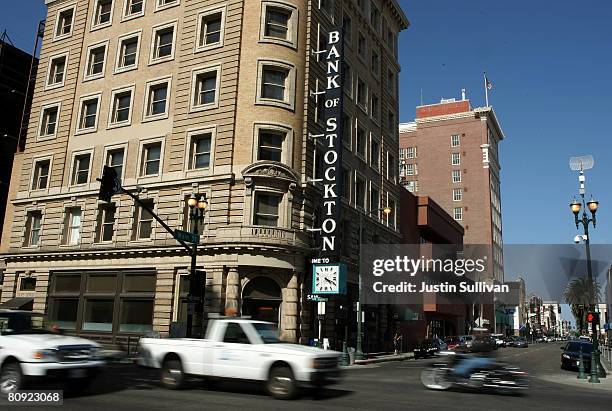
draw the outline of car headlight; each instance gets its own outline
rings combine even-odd
[[[564,353],[563,355],[562,353],[562,357],[566,359],[570,359],[570,356]]]
[[[39,350],[34,352],[32,356],[32,358],[36,360],[49,361],[57,361],[57,358],[55,350],[47,349],[49,350]]]

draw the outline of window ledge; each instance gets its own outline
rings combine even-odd
[[[278,45],[287,47],[294,50],[297,50],[297,44],[295,41],[278,39],[273,37],[261,36],[259,42],[262,43],[266,43]]]
[[[128,121],[127,121],[116,123],[109,123],[106,128],[107,130],[112,129],[120,128],[122,127],[131,126],[131,119]]]
[[[272,106],[294,111],[294,105],[288,102],[269,99],[263,99],[265,98],[258,97],[255,104],[258,105]]]
[[[93,25],[91,26],[90,31],[91,32],[93,32],[97,30],[103,29],[112,25],[112,20],[109,21],[109,22]]]
[[[213,109],[217,109],[219,106],[218,101],[214,101],[216,102],[204,105],[193,105],[191,106],[189,111],[192,112],[199,112]]]
[[[136,13],[131,15],[122,15],[121,22],[123,22],[135,19],[141,17],[143,17],[145,13],[143,12]]]
[[[148,65],[151,66],[174,60],[175,59],[174,52],[173,50],[173,54],[170,56],[161,57],[161,58],[150,59]]]
[[[75,133],[75,135],[81,135],[86,134],[93,133],[97,132],[97,127],[94,128],[78,129],[77,129]]]
[[[65,81],[64,81],[60,83],[49,84],[45,84],[45,91],[56,89],[60,88],[64,86]]]
[[[40,136],[40,135],[36,137],[36,141],[38,142],[52,140],[56,138],[57,134],[52,134],[54,135],[50,135]]]
[[[143,117],[142,122],[143,123],[161,120],[169,118],[169,113],[167,110],[166,113],[162,114],[145,116]]]
[[[218,42],[220,43],[215,43],[203,46],[195,46],[194,50],[194,54],[195,54],[212,50],[216,49],[221,48],[224,46],[223,42]]]
[[[95,80],[99,79],[104,78],[105,74],[104,71],[101,73],[92,75],[84,76],[83,81],[84,82],[92,81]]]

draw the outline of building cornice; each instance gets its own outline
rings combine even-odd
[[[410,23],[408,19],[403,10],[399,4],[397,0],[390,0],[390,2],[396,14],[396,19],[397,17],[399,24],[400,22],[400,31],[403,30],[407,29],[410,25]]]
[[[409,122],[405,123],[400,123],[399,126],[399,132],[402,133],[409,132],[413,132],[417,131],[417,123],[415,122]]]
[[[504,140],[505,136],[495,113],[493,107],[479,107],[472,110],[479,116],[488,116],[491,120],[498,133],[500,140]]]

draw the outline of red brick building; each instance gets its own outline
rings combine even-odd
[[[497,146],[505,137],[492,107],[472,108],[469,100],[448,99],[435,104],[416,107],[416,119],[412,122],[400,124],[400,180],[407,190],[417,195],[430,197],[465,229],[464,244],[490,244],[492,260],[488,277],[480,280],[503,282],[502,228],[500,186],[500,165]],[[485,308],[484,320],[478,324],[494,330],[493,312],[492,307],[489,314]]]
[[[414,195],[404,189],[400,197],[400,215],[402,240],[403,244],[421,244],[422,255],[432,255],[432,244],[463,244],[464,228],[430,197]],[[471,321],[471,305],[460,301],[450,304],[446,303],[442,304],[436,301],[435,296],[425,295],[421,305],[409,305],[396,308],[401,316],[400,329],[404,338],[405,348],[412,348],[422,338],[437,336],[441,338],[448,336],[464,334],[469,321]]]
[[[497,146],[504,136],[492,107],[472,108],[468,100],[456,101],[452,99],[436,104],[417,107],[415,122],[400,124],[400,179],[406,188],[417,195],[430,197],[465,228],[464,240],[465,244],[491,244],[494,258],[494,280],[503,282],[502,231],[500,189],[500,166]]]

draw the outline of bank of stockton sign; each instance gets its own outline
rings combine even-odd
[[[326,87],[323,102],[325,108],[324,161],[324,172],[322,177],[323,191],[323,216],[321,228],[322,248],[323,254],[327,256],[337,256],[339,248],[338,239],[340,208],[340,195],[342,188],[342,116],[343,106],[342,69],[343,62],[342,55],[343,39],[340,31],[330,31],[328,38],[328,45],[324,55],[326,63]]]

